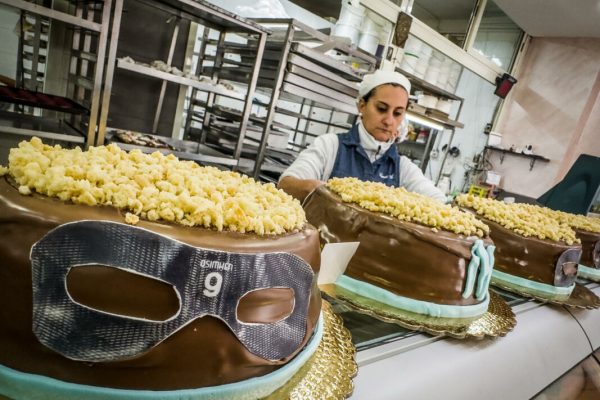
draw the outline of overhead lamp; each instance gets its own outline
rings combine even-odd
[[[407,111],[406,116],[407,120],[415,123],[429,127],[436,130],[444,130],[444,126],[443,125],[425,117],[411,113],[410,111]]]

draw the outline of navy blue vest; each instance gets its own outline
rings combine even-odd
[[[371,163],[364,149],[360,144],[358,125],[354,125],[349,132],[342,134],[338,134],[339,144],[336,158],[331,175],[331,177],[355,177],[364,181],[369,181],[380,182],[393,187],[399,187],[399,167],[400,159],[395,145],[390,146],[388,150],[377,160],[373,163]]]

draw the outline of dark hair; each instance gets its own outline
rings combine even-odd
[[[373,96],[375,92],[380,86],[387,85],[391,85],[394,87],[401,87],[405,89],[406,91],[406,88],[398,83],[394,82],[388,82],[390,83],[385,83],[375,87],[362,97],[362,100],[366,103],[368,102],[369,98]]]

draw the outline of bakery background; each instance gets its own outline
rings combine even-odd
[[[158,149],[206,164],[236,169],[264,180],[275,181],[278,175],[317,134],[346,129],[356,116],[353,100],[360,75],[377,67],[396,68],[408,74],[415,88],[409,116],[412,128],[398,151],[419,163],[425,174],[451,194],[471,190],[485,195],[490,191],[519,200],[537,199],[564,179],[580,155],[600,156],[600,142],[597,129],[600,123],[600,33],[597,22],[599,10],[595,1],[579,2],[576,7],[555,0],[543,6],[507,0],[437,2],[433,1],[308,1],[212,2],[219,8],[200,2],[115,0],[80,3],[49,1],[0,0],[0,73],[5,86],[0,86],[0,164],[6,165],[8,149],[27,136],[38,135],[47,142],[85,146],[115,140],[125,148]],[[571,369],[600,346],[597,313],[572,315],[515,298],[512,304],[519,320],[519,330],[498,343],[456,344],[377,324],[376,332],[365,328],[371,321],[353,321],[360,371],[356,383],[355,398],[363,398],[377,386],[381,399],[400,390],[410,398],[435,397],[442,385],[451,398],[473,392],[472,386],[457,384],[455,375],[443,369],[399,368],[407,364],[419,366],[422,359],[452,359],[466,366],[478,360],[497,359],[479,373],[503,377],[502,398],[530,398]],[[504,73],[518,80],[504,100],[494,94]],[[499,384],[487,383],[478,389],[491,398],[500,396]],[[526,365],[536,375],[525,378],[505,365]],[[434,374],[439,385],[432,387],[416,384],[426,374]],[[599,200],[596,186],[584,211],[595,211]],[[244,18],[282,18],[269,23]],[[545,337],[543,343],[533,346],[531,337]],[[599,371],[588,363],[585,371]],[[373,383],[386,380],[385,387]]]

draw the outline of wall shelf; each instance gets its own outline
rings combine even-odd
[[[531,171],[535,165],[536,161],[550,162],[550,159],[539,155],[533,154],[525,154],[513,151],[514,150],[500,148],[492,146],[485,146],[485,151],[495,151],[500,153],[500,163],[502,164],[504,160],[506,154],[514,155],[515,156],[529,158],[530,160],[530,166],[529,170]]]
[[[460,101],[464,100],[456,95],[438,87],[412,74],[405,71],[400,68],[396,68],[396,70],[406,76],[411,82],[413,86],[423,90],[429,93],[437,95],[451,100],[456,100]]]

